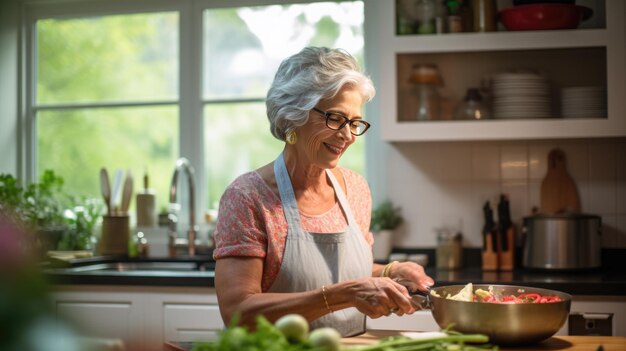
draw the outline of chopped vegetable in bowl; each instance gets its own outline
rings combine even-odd
[[[488,290],[480,289],[473,290],[473,283],[469,283],[456,294],[454,295],[447,294],[446,299],[461,301],[506,304],[542,303],[549,303],[563,301],[558,295],[543,295],[535,293],[523,293],[516,296],[514,295],[497,296],[493,291],[493,287],[489,286]],[[431,291],[431,295],[438,297],[442,297],[434,291]]]

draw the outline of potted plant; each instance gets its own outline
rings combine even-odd
[[[404,221],[399,207],[394,207],[390,201],[384,201],[374,208],[372,212],[371,223],[370,228],[374,235],[373,255],[375,260],[387,260],[392,249],[392,235],[394,230]]]
[[[61,244],[61,248],[70,250],[81,249],[90,249],[95,223],[102,211],[102,205],[82,198],[78,201],[66,194],[63,190],[63,179],[51,170],[45,170],[38,182],[32,183],[22,187],[14,176],[7,174],[0,174],[0,216],[23,228],[25,232],[36,234],[35,241],[39,243],[42,251],[55,250]],[[81,206],[75,205],[80,202]]]

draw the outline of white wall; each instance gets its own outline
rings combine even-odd
[[[546,173],[547,154],[554,147],[561,147],[566,153],[568,170],[578,186],[583,212],[602,216],[603,223],[603,247],[626,248],[626,138],[565,141],[421,143],[398,143],[389,148],[385,169],[389,172],[384,180],[385,194],[401,207],[407,222],[399,229],[393,246],[407,248],[436,247],[436,237],[434,229],[443,226],[457,226],[464,233],[465,247],[482,247],[481,231],[483,224],[482,205],[490,199],[495,215],[498,195],[505,192],[510,198],[513,221],[519,227],[523,217],[529,215],[533,206],[539,206],[541,182]]]
[[[18,79],[17,72],[18,47],[17,4],[15,0],[2,0],[0,3],[0,173],[6,173],[17,174],[17,158],[18,154],[17,131],[17,96],[18,88],[17,83]]]

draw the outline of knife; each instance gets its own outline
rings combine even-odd
[[[500,233],[499,237],[500,241],[499,261],[499,269],[505,271],[510,271],[514,269],[515,263],[515,233],[510,214],[510,209],[508,197],[504,194],[502,194],[498,206],[498,211],[500,223]]]
[[[484,220],[483,235],[482,265],[483,270],[498,270],[497,240],[497,229],[493,217],[493,210],[491,209],[490,202],[486,201],[483,207]]]
[[[502,251],[508,251],[509,244],[507,238],[507,231],[512,225],[511,221],[510,214],[509,202],[505,194],[501,194],[500,199],[498,206],[498,217],[500,224],[500,239],[501,247]]]
[[[491,236],[491,249],[495,249],[497,245],[496,237],[494,231],[496,227],[493,216],[493,210],[491,209],[490,202],[486,201],[483,207],[484,220],[483,235],[483,248],[486,248],[488,246],[486,241],[489,233]]]

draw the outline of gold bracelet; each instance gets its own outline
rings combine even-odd
[[[330,307],[327,300],[325,292],[326,292],[325,286],[323,284],[322,286],[322,293],[325,304],[328,310],[332,313],[334,312]]]
[[[393,261],[389,263],[383,268],[383,269],[381,273],[381,277],[390,277],[390,275],[391,269],[394,264],[398,263],[398,261]]]

